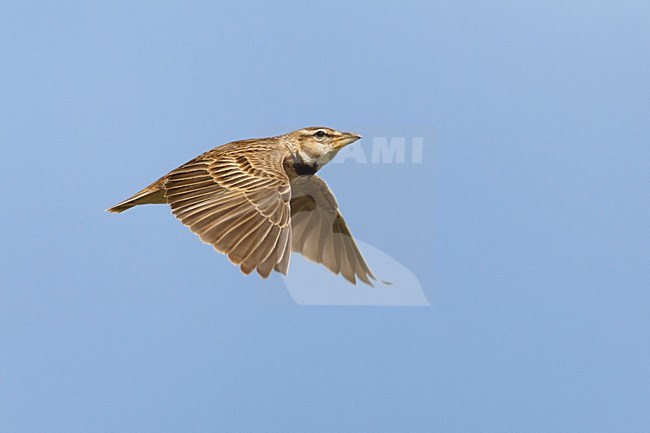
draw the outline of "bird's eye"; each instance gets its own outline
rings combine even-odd
[[[325,132],[321,130],[317,131],[314,134],[315,137],[321,138],[325,136]]]

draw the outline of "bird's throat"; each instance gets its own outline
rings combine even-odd
[[[320,167],[317,160],[315,160],[307,154],[300,151],[295,154],[293,162],[293,168],[297,175],[312,175],[316,173]]]

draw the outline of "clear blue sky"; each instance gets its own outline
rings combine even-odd
[[[0,170],[3,207],[0,228],[0,433],[295,432],[648,432],[650,425],[650,11],[648,2],[347,2],[101,2],[1,2],[0,7]],[[213,146],[235,139],[276,134],[316,123],[371,136],[424,136],[423,164],[332,164],[323,170],[355,235],[407,265],[419,278],[431,308],[296,306],[280,278],[245,277],[173,219],[166,207],[142,207],[117,216],[102,211],[176,166]]]

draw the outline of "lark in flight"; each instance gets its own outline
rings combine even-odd
[[[172,171],[126,200],[110,208],[109,212],[120,213],[134,206],[145,204],[169,204],[175,216],[204,242],[213,246],[216,251],[223,253],[248,276],[255,269],[263,278],[267,278],[272,270],[287,274],[291,252],[299,252],[309,260],[322,264],[335,274],[341,274],[349,281],[356,284],[356,277],[369,285],[375,278],[369,269],[339,211],[334,196],[324,181],[315,173],[332,159],[340,149],[360,138],[357,134],[337,131],[326,127],[308,127],[281,136],[235,141],[212,149]]]

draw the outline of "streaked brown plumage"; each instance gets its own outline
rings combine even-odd
[[[287,275],[291,251],[299,252],[310,260],[321,263],[335,274],[341,274],[353,284],[358,278],[368,284],[374,279],[339,211],[334,197],[324,181],[314,173],[333,158],[340,149],[360,138],[357,134],[340,132],[326,127],[309,127],[276,137],[235,141],[210,150],[172,171],[126,200],[107,210],[118,213],[140,204],[170,204],[173,214],[204,242],[210,244],[219,252],[226,254],[232,263],[239,266],[245,275],[255,270],[265,279],[273,269]]]

